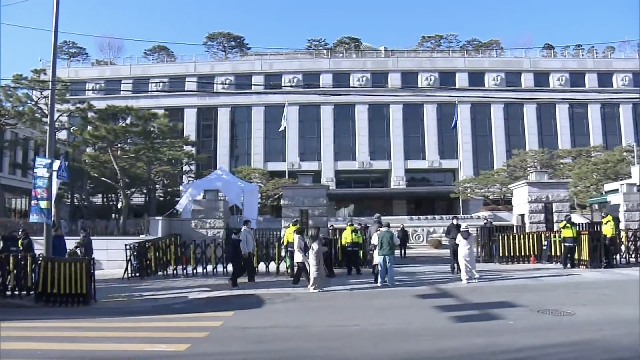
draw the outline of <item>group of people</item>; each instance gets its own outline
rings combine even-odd
[[[54,227],[52,237],[52,241],[51,256],[60,258],[73,257],[93,257],[93,249],[92,240],[88,232],[85,228],[81,228],[79,233],[80,237],[72,249],[68,250],[63,232],[60,227]],[[34,243],[26,229],[21,228],[16,237],[15,231],[3,236],[2,237],[2,249],[0,249],[0,253],[9,253],[13,251],[10,248],[13,243],[17,243],[17,251],[22,254],[31,254],[35,255],[36,252]]]

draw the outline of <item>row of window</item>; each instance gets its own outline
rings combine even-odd
[[[494,169],[494,153],[491,105],[487,103],[472,103],[471,108],[471,125],[474,174]],[[252,107],[248,106],[231,107],[230,156],[231,168],[252,164]],[[333,106],[334,128],[334,161],[356,161],[356,127],[355,104],[341,104]],[[404,154],[405,160],[426,160],[426,142],[424,104],[403,104],[402,115]],[[298,137],[300,161],[321,161],[321,105],[299,105],[299,124]],[[370,161],[391,160],[390,109],[389,104],[372,104],[368,106],[369,150]],[[217,168],[217,107],[198,108],[197,115],[197,152],[206,158],[199,166],[204,171]],[[284,106],[265,106],[264,117],[264,162],[285,162],[285,132],[279,132]],[[437,104],[438,155],[441,160],[458,159],[458,143],[456,134],[451,125],[456,109],[453,103]],[[526,148],[526,138],[523,103],[509,103],[504,105],[506,159],[511,157],[515,150]],[[554,150],[559,148],[556,107],[556,103],[538,103],[537,108],[538,147]],[[576,103],[569,106],[571,147],[587,147],[591,145],[588,104]],[[622,144],[619,104],[600,104],[604,147],[611,149]],[[640,103],[633,106],[633,119],[636,141],[640,141]],[[168,109],[170,120],[182,123],[184,119],[184,109]]]
[[[31,146],[31,139],[25,137],[21,137],[17,132],[11,132],[8,140],[0,142],[0,164],[0,173],[4,168],[5,161],[8,161],[8,170],[7,174],[15,176],[18,174],[18,170],[21,170],[21,177],[26,178],[28,177],[33,166],[34,156],[29,153]],[[34,150],[34,154],[38,154],[40,151],[36,144]],[[5,159],[5,150],[8,155],[8,159]],[[4,139],[5,139],[3,131],[0,135]],[[20,162],[16,159],[21,158]]]
[[[386,170],[382,171],[375,171],[336,171],[335,177],[336,181],[336,188],[341,189],[390,188],[390,171]],[[426,171],[420,170],[407,170],[405,174],[406,180],[406,187],[421,187],[444,186],[453,186],[456,179],[455,171],[451,170]]]
[[[369,88],[389,88],[389,72],[374,72],[370,74]],[[420,77],[418,72],[401,72],[401,87],[407,89],[415,89],[420,87]],[[279,90],[283,88],[283,74],[265,74],[264,79],[264,90]],[[147,94],[153,91],[150,87],[151,78],[137,78],[132,80],[132,87],[131,94]],[[320,73],[303,73],[300,88],[307,89],[320,89]],[[162,90],[168,92],[186,92],[187,77],[169,77],[166,89]],[[332,88],[352,88],[351,73],[332,73]],[[252,90],[253,84],[253,75],[235,75],[233,83],[234,89],[242,91]],[[213,92],[216,84],[216,76],[198,76],[197,81],[197,91],[206,92]],[[475,88],[486,87],[486,72],[468,72],[468,86]],[[570,72],[568,77],[569,87],[574,88],[586,88],[586,72]],[[438,72],[438,82],[440,87],[457,87],[456,72]],[[104,84],[103,95],[122,95],[122,80],[106,80]],[[506,87],[522,88],[522,72],[505,72],[504,83]],[[549,72],[533,72],[534,88],[547,88],[551,86]],[[599,72],[597,76],[598,88],[613,88],[615,73],[611,72]],[[70,83],[70,96],[87,96],[87,81],[75,81]],[[640,73],[633,73],[632,80],[634,87],[640,87]]]

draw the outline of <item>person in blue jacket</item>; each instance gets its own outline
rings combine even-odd
[[[54,233],[52,237],[52,257],[59,257],[63,258],[67,256],[68,249],[67,251],[66,241],[60,227],[56,227],[54,230]]]

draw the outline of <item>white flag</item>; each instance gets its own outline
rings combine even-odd
[[[278,131],[280,131],[280,132],[285,130],[287,126],[287,118],[288,106],[288,102],[285,102],[281,123],[281,125]]]

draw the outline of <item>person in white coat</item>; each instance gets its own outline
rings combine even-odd
[[[371,246],[373,251],[372,258],[372,271],[374,285],[378,283],[379,269],[378,248],[378,234],[382,228],[382,224],[379,225],[381,226],[376,229],[371,238]]]
[[[318,292],[323,290],[324,281],[325,277],[324,258],[324,254],[328,249],[322,245],[321,241],[314,239],[309,249],[309,255],[308,257],[310,269],[310,282],[309,286],[310,292]]]
[[[294,260],[296,268],[292,282],[292,285],[296,286],[299,284],[301,277],[304,277],[307,282],[310,283],[310,277],[307,265],[308,260],[305,254],[305,248],[306,242],[303,236],[304,232],[304,229],[300,227],[301,228],[296,229],[294,235],[293,247],[294,249]]]
[[[479,276],[476,270],[475,248],[476,244],[476,238],[470,231],[468,224],[462,224],[460,231],[455,240],[459,247],[458,250],[458,260],[461,270],[461,277],[462,283],[466,284],[469,281],[477,282]]]

